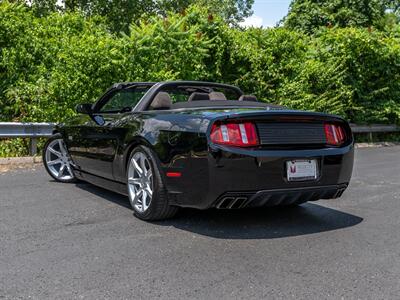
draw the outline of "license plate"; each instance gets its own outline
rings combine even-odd
[[[286,162],[287,177],[288,181],[298,181],[313,180],[317,179],[317,161],[315,160],[294,160],[290,161]]]

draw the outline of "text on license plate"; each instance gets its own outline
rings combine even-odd
[[[287,161],[286,163],[287,177],[288,181],[294,181],[313,180],[317,179],[317,162],[314,158],[310,160],[297,160]]]

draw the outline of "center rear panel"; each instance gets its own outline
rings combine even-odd
[[[324,125],[320,123],[257,123],[256,126],[257,126],[260,142],[260,144],[265,145],[282,145],[305,144],[326,144],[326,138],[324,129]]]

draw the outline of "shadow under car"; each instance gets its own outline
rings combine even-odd
[[[270,239],[304,235],[330,231],[354,226],[362,222],[363,218],[344,212],[317,204],[310,202],[299,206],[291,207],[277,207],[250,209],[228,210],[219,210],[215,209],[201,210],[183,208],[176,218],[152,223],[162,226],[172,226],[178,229],[202,235],[220,239]],[[125,196],[85,183],[78,183],[76,186],[106,200],[127,208],[131,209],[128,198]]]

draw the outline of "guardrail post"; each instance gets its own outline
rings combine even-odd
[[[29,147],[29,155],[31,156],[35,156],[37,153],[37,138],[30,138]]]

